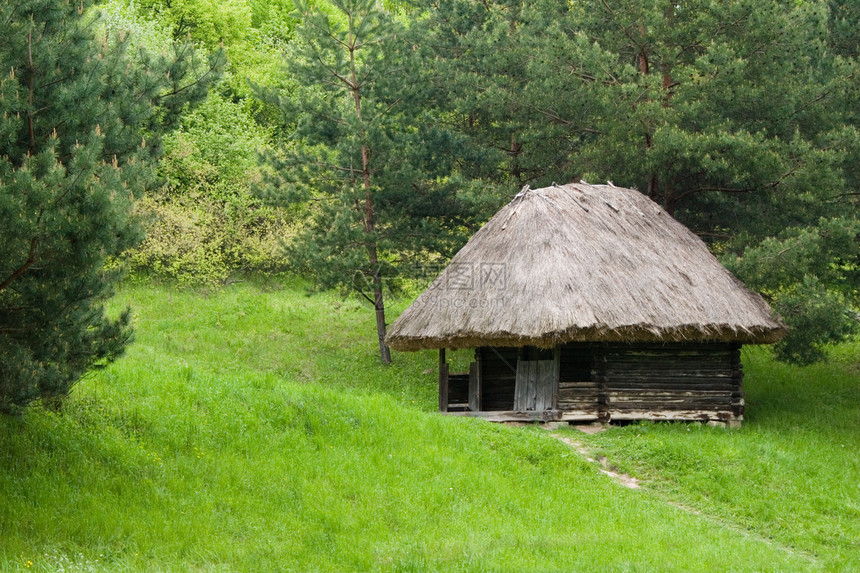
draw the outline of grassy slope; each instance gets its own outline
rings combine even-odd
[[[741,430],[728,431],[694,425],[644,424],[619,428],[587,439],[591,446],[630,472],[648,478],[648,487],[663,498],[676,500],[723,519],[743,525],[781,543],[815,555],[818,563],[826,570],[860,571],[860,341],[835,349],[831,362],[800,369],[772,362],[762,349],[745,349],[747,417]]]
[[[374,355],[372,314],[358,304],[329,295],[305,296],[297,285],[277,291],[246,283],[207,297],[150,286],[127,286],[118,304],[134,304],[139,334],[126,359],[79,384],[63,416],[35,409],[22,419],[0,419],[0,570],[230,570],[535,571],[583,570],[632,571],[789,571],[844,568],[857,562],[848,539],[839,539],[838,521],[851,536],[858,502],[856,459],[839,457],[844,471],[827,482],[834,499],[800,490],[798,504],[814,508],[797,516],[810,532],[798,537],[774,524],[748,488],[773,487],[767,508],[774,516],[796,507],[780,494],[807,482],[787,460],[816,449],[816,472],[828,473],[830,455],[842,445],[832,442],[832,425],[805,424],[803,415],[792,417],[803,431],[792,435],[778,404],[767,404],[763,378],[782,375],[780,392],[796,392],[795,370],[780,371],[759,354],[749,374],[751,423],[741,432],[647,426],[617,429],[595,438],[593,444],[652,478],[653,489],[645,492],[624,490],[540,429],[505,427],[435,415],[435,357],[432,353],[398,354],[394,367],[381,367]],[[742,462],[722,463],[729,451],[744,460],[751,442],[774,480],[758,479]],[[675,465],[714,468],[673,472],[660,432],[673,433]],[[694,515],[664,502],[670,496],[713,513],[716,520]],[[827,393],[820,393],[823,403],[838,409]],[[856,457],[857,438],[844,445]],[[739,522],[746,530],[721,524]]]

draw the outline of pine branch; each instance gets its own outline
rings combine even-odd
[[[226,59],[222,59],[209,66],[202,75],[196,75],[193,81],[183,86],[175,87],[179,84],[175,84],[173,90],[158,96],[153,100],[157,101],[170,97],[177,96],[190,89],[199,85],[209,78],[219,68],[219,64],[227,60]]]
[[[29,148],[29,154],[34,155],[36,151],[36,143],[34,117],[34,112],[33,108],[35,87],[35,68],[32,51],[32,31],[29,31],[27,36],[28,48],[29,87],[28,94],[28,126],[30,143]]]
[[[562,118],[556,111],[549,109],[541,109],[530,106],[530,108],[560,124],[567,126],[573,126],[575,122]],[[603,132],[592,128],[580,128],[576,131],[580,131],[584,133],[595,134],[600,134]]]
[[[342,167],[337,165],[318,161],[312,162],[319,167],[330,169],[337,171],[349,173],[353,175],[358,174],[362,174],[364,170],[351,167]]]
[[[369,297],[365,292],[360,289],[356,287],[355,291],[359,294],[369,302],[375,306],[376,304],[375,300]]]
[[[12,283],[25,273],[32,265],[35,261],[35,257],[37,244],[38,241],[36,237],[30,238],[30,243],[28,257],[24,264],[17,269],[0,284],[0,291],[4,290]]]
[[[712,232],[704,231],[693,231],[697,236],[702,237],[711,237],[716,239],[727,240],[731,240],[735,238],[735,236],[729,234]]]
[[[708,186],[702,186],[673,197],[673,201],[677,202],[691,195],[703,192],[740,193],[748,193],[756,191],[759,187],[743,187],[739,188]],[[779,186],[787,179],[793,175],[796,171],[802,167],[803,163],[799,163],[792,168],[777,179],[761,186],[761,189],[774,189]]]
[[[712,41],[714,40],[726,30],[734,27],[738,25],[742,22],[748,19],[752,12],[751,10],[748,10],[744,12],[745,13],[733,21],[724,23],[720,25],[716,28],[711,36]]]

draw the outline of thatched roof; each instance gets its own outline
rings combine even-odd
[[[426,291],[390,326],[387,341],[395,350],[489,346],[552,346],[571,341],[734,341],[742,343],[771,343],[781,338],[786,330],[760,296],[750,291],[718,262],[700,239],[639,191],[611,186],[580,183],[521,192],[477,232]]]

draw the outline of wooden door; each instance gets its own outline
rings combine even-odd
[[[515,386],[514,411],[543,411],[553,409],[554,396],[557,385],[557,375],[556,360],[518,360]]]

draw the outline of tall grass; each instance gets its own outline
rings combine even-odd
[[[516,428],[436,415],[435,357],[432,353],[398,354],[394,366],[383,367],[376,356],[372,313],[358,303],[329,294],[306,295],[302,284],[242,283],[206,296],[148,284],[127,285],[116,299],[117,309],[131,303],[136,312],[137,340],[122,360],[78,384],[62,415],[34,409],[21,418],[0,418],[0,571],[522,571],[796,571],[853,566],[846,525],[844,542],[834,538],[826,507],[799,516],[818,533],[795,538],[761,525],[760,511],[736,512],[716,503],[646,455],[622,455],[623,442],[657,444],[661,432],[674,432],[681,451],[698,450],[699,436],[710,437],[713,451],[695,464],[722,465],[725,446],[757,431],[760,456],[779,469],[784,457],[807,451],[766,426],[768,406],[749,404],[750,422],[740,433],[694,427],[646,426],[609,431],[593,443],[651,476],[652,490],[625,490],[542,429]],[[791,389],[793,369],[781,373],[762,353],[750,369],[751,403],[771,394],[755,390],[756,380],[776,374]],[[748,480],[716,491],[731,502],[745,483],[783,489],[803,479],[789,474],[782,482]],[[856,502],[853,475],[828,481],[838,500]],[[666,502],[668,497],[687,500],[720,519],[697,515]],[[813,425],[804,432],[827,444],[830,429]],[[772,513],[793,508],[774,495]],[[837,508],[842,520],[852,516]]]

